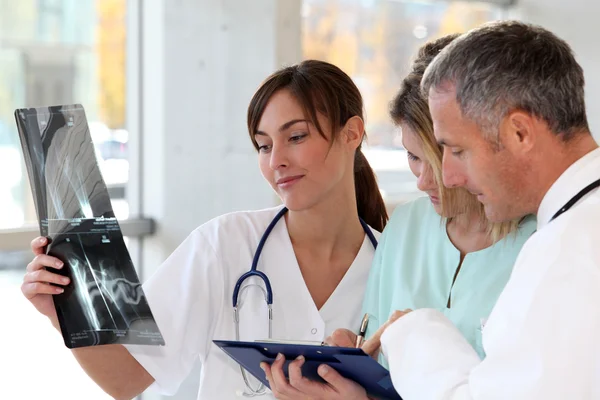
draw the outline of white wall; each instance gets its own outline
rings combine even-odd
[[[585,0],[518,0],[514,12],[509,13],[510,16],[528,22],[541,25],[569,43],[573,49],[577,59],[583,68],[586,80],[586,98],[588,114],[591,129],[596,139],[600,141],[600,88],[600,49],[598,42],[600,35],[600,2]]]
[[[141,279],[146,279],[193,229],[217,215],[236,210],[270,207],[276,204],[276,197],[260,174],[257,164],[256,153],[249,139],[246,126],[246,110],[252,95],[262,80],[281,66],[299,62],[301,55],[301,0],[184,0],[178,1],[144,0],[140,3],[143,18],[142,45],[143,96],[140,134],[143,177],[139,189],[142,201],[139,208],[143,214],[155,218],[159,224],[157,234],[143,242]],[[196,368],[175,399],[194,399],[198,386],[200,368]],[[144,393],[143,400],[161,398],[151,393]]]

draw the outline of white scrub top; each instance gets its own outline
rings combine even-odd
[[[196,229],[175,251],[143,286],[149,304],[166,343],[163,347],[139,346],[127,345],[128,350],[155,379],[153,386],[163,394],[171,395],[176,392],[198,358],[202,364],[201,380],[198,399],[240,399],[239,393],[246,389],[238,364],[212,343],[212,340],[235,340],[235,325],[233,321],[232,293],[238,278],[250,269],[257,245],[266,228],[281,208],[277,207],[259,211],[230,213],[212,220]],[[321,309],[317,309],[303,279],[288,233],[284,217],[276,225],[265,244],[257,268],[269,277],[273,293],[273,339],[322,341],[338,327],[357,331],[361,321],[361,307],[367,280],[374,253],[373,245],[366,235],[358,254],[341,282]],[[262,291],[255,285],[240,293],[240,340],[250,341],[268,338],[267,308]],[[244,286],[262,281],[254,277],[245,281]],[[256,389],[257,381],[247,373]],[[274,398],[270,393],[258,398]],[[377,239],[380,234],[373,230]]]

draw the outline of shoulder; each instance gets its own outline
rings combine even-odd
[[[441,219],[439,215],[436,212],[428,197],[420,197],[416,199],[397,206],[394,210],[384,232],[390,230],[406,229],[409,226],[416,222],[422,224],[431,222],[440,223]]]
[[[247,241],[255,241],[255,238],[260,238],[270,223],[282,208],[281,206],[264,209],[249,211],[239,211],[227,213],[214,218],[201,225],[190,234],[190,239],[201,239],[206,241],[215,248],[220,247],[221,242],[234,243],[240,244]]]
[[[551,240],[557,243],[566,243],[573,244],[577,247],[581,247],[581,245],[589,245],[594,248],[596,253],[600,253],[600,246],[598,246],[600,239],[600,202],[596,203],[586,202],[565,213],[547,226],[549,233],[553,233]]]
[[[282,206],[278,206],[259,210],[243,211],[237,211],[223,214],[210,220],[196,228],[196,231],[203,231],[213,229],[229,230],[233,229],[237,230],[241,227],[267,226],[282,208]]]
[[[401,204],[395,208],[389,221],[384,230],[380,241],[382,245],[378,250],[380,257],[388,257],[393,254],[397,255],[415,247],[417,243],[423,240],[428,241],[432,239],[436,240],[443,237],[440,233],[444,232],[442,219],[436,212],[428,197],[421,197],[412,201]],[[389,246],[385,245],[389,242]]]
[[[523,255],[529,258],[539,260],[543,259],[545,263],[570,264],[581,266],[587,265],[592,267],[600,273],[600,223],[600,196],[599,201],[585,202],[575,207],[549,223],[533,235],[523,248]]]

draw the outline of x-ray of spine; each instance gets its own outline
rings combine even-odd
[[[79,105],[16,110],[16,117],[39,220],[41,234],[50,238],[48,253],[62,260],[67,267],[53,272],[69,276],[71,282],[62,294],[53,296],[65,344],[70,348],[110,343],[121,343],[163,345],[164,341],[154,320],[113,211],[108,192],[100,171],[84,111]]]

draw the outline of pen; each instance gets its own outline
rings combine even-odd
[[[363,317],[357,337],[356,342],[356,348],[360,348],[362,346],[365,336],[367,330],[369,317],[368,313],[366,313]]]

